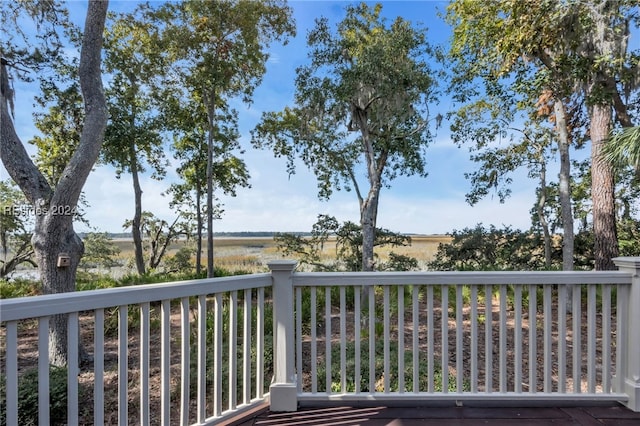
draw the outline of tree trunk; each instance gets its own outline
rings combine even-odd
[[[595,244],[594,248],[595,270],[613,270],[617,268],[611,259],[618,255],[618,246],[615,213],[614,176],[611,165],[603,158],[602,149],[608,138],[611,125],[611,106],[604,104],[597,104],[592,107],[590,125],[590,134],[592,146],[591,156],[592,182],[593,222]]]
[[[612,76],[607,74],[606,70],[598,70],[591,79],[588,92],[588,98],[594,98],[595,102],[590,111],[590,136],[592,147],[591,154],[592,190],[595,270],[612,270],[617,269],[612,260],[619,252],[617,237],[615,210],[615,187],[613,166],[603,158],[602,149],[608,139],[612,125],[612,110],[616,102],[614,93],[615,85],[611,89]],[[619,11],[619,6],[614,2],[595,2],[589,11],[593,20],[592,41],[592,54],[594,58],[610,58],[614,60],[622,58],[626,53],[627,44],[623,40],[625,33],[620,25],[614,23],[619,20],[615,16]]]
[[[374,248],[377,215],[380,189],[379,184],[371,188],[367,197],[362,204],[360,213],[361,217],[362,237],[362,271],[375,271]]]
[[[214,138],[213,136],[214,128],[214,122],[213,124],[215,108],[212,104],[216,99],[213,95],[209,101],[209,106],[208,119],[209,123],[207,149],[207,168],[206,172],[207,186],[206,212],[207,216],[207,278],[214,278],[214,255],[213,251],[214,247],[213,236],[213,159]]]
[[[81,240],[74,231],[72,225],[73,215],[56,215],[58,207],[51,205],[41,210],[48,212],[44,215],[36,216],[35,228],[32,240],[39,272],[42,282],[44,294],[54,294],[75,291],[76,274],[80,259],[84,252],[84,246]],[[49,360],[51,364],[59,366],[67,365],[68,357],[67,315],[56,315],[50,320],[49,343]],[[59,257],[69,258],[69,266],[58,267]],[[89,358],[86,353],[80,345],[80,362]]]
[[[202,189],[198,180],[198,183],[196,189],[196,205],[197,231],[196,248],[196,275],[200,276],[202,269],[202,237],[203,221],[201,207],[201,193]]]
[[[556,126],[558,134],[558,146],[560,157],[559,188],[559,197],[563,230],[562,248],[563,266],[563,271],[572,271],[574,268],[574,228],[572,206],[572,197],[570,183],[571,170],[569,149],[570,145],[570,138],[568,130],[566,112],[565,106],[562,100],[556,99],[554,103],[554,109],[556,121]]]
[[[546,164],[544,158],[542,158],[542,165],[540,175],[540,187],[537,208],[540,225],[543,231],[544,241],[544,245],[545,265],[547,269],[551,269],[552,264],[551,253],[551,237],[548,222],[545,215],[544,209],[546,202],[547,195],[546,172]]]
[[[136,268],[139,275],[143,275],[146,273],[146,269],[143,249],[141,229],[142,207],[142,192],[139,180],[135,143],[130,144],[129,165],[133,182],[135,211],[132,221],[132,235],[134,248]]]
[[[377,217],[382,171],[385,161],[384,155],[380,153],[380,159],[376,159],[375,154],[368,127],[368,120],[367,111],[356,104],[353,111],[353,118],[357,127],[360,131],[362,140],[362,147],[367,167],[367,176],[369,183],[369,190],[366,199],[361,201],[360,210],[360,223],[362,230],[362,271],[375,271],[374,247]]]

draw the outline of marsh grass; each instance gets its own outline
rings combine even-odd
[[[273,237],[216,237],[214,241],[214,264],[218,267],[231,271],[242,271],[246,273],[259,273],[268,271],[267,264],[271,261],[284,259]],[[412,246],[391,248],[387,247],[377,248],[376,253],[381,261],[388,261],[390,251],[399,254],[413,257],[418,260],[418,268],[426,271],[428,262],[434,259],[439,244],[449,242],[451,237],[440,235],[426,236],[418,235],[412,237]],[[120,250],[118,260],[122,265],[131,264],[134,254],[132,240],[118,239],[113,241]],[[336,260],[336,238],[329,238],[323,249],[321,259],[323,263],[329,264]],[[187,241],[179,241],[170,245],[167,256],[173,256],[180,248],[192,243]],[[202,262],[206,262],[206,253],[202,252]],[[191,259],[195,265],[195,254]],[[298,270],[305,270],[300,266]]]

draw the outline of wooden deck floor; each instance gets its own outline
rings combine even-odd
[[[640,426],[640,413],[635,413],[622,406],[590,407],[518,408],[472,407],[406,407],[400,408],[378,407],[357,408],[343,407],[303,408],[294,413],[270,413],[266,408],[234,423],[240,426],[275,426],[296,425],[311,426],[330,425],[353,426],[407,426],[430,425],[520,425],[577,425],[594,426],[599,425]]]

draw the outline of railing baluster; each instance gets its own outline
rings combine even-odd
[[[170,384],[171,384],[170,377],[171,347],[170,349],[171,324],[170,320],[171,310],[171,300],[164,299],[161,303],[161,426],[170,426],[170,397],[171,393]],[[103,424],[101,421],[99,424]]]
[[[417,394],[420,390],[419,384],[420,376],[420,359],[419,332],[420,325],[419,322],[419,291],[420,287],[417,285],[413,285],[412,288],[412,352],[413,392]]]
[[[257,307],[256,330],[256,397],[260,399],[264,397],[264,374],[265,370],[264,361],[265,348],[264,344],[265,340],[264,341],[265,301],[265,296],[264,298],[265,291],[263,287],[257,289]]]
[[[303,366],[302,351],[303,340],[302,329],[302,289],[299,287],[295,287],[295,300],[296,306],[295,310],[296,338],[296,365],[297,377],[300,378],[302,377]],[[297,380],[297,388],[298,392],[302,392],[302,380]],[[244,347],[247,347],[246,342]]]
[[[328,395],[332,393],[332,348],[331,309],[331,287],[327,286],[325,289],[325,343],[326,381],[326,388],[325,390]]]
[[[222,381],[223,335],[223,297],[221,293],[216,293],[214,297],[214,380],[214,390],[213,388],[214,401],[213,406],[214,416],[219,417],[222,413],[222,396],[223,390]]]
[[[18,392],[9,391],[18,389],[18,321],[9,321],[6,325],[6,386],[7,390],[6,395],[6,420],[8,425],[18,425]],[[48,349],[46,353],[47,365],[48,372]],[[48,326],[45,334],[48,340]]]
[[[343,394],[347,392],[347,313],[346,290],[344,287],[340,287],[340,390]]]
[[[229,305],[229,341],[228,360],[229,364],[228,385],[228,406],[229,410],[234,410],[237,405],[237,339],[238,317],[237,303],[238,297],[238,292],[235,291],[230,292]]]
[[[128,337],[128,305],[119,306],[118,313],[118,420],[120,426],[128,425]]]
[[[244,323],[243,327],[244,331],[243,356],[243,404],[250,404],[252,392],[251,373],[251,359],[252,347],[251,343],[252,331],[252,289],[244,289]]]
[[[543,294],[543,316],[544,320],[543,329],[543,351],[544,355],[543,368],[544,373],[543,386],[544,392],[548,393],[552,391],[552,321],[551,298],[551,286],[548,285],[544,287]]]
[[[38,357],[38,420],[40,425],[48,425],[50,422],[50,378],[49,355],[49,317],[40,317],[38,320],[38,351],[41,356]],[[17,420],[15,424],[17,425]]]
[[[384,346],[383,353],[383,383],[384,393],[388,393],[390,390],[390,335],[390,305],[389,301],[390,295],[390,287],[386,284],[383,288],[383,342]]]
[[[573,318],[572,331],[573,359],[573,393],[581,393],[581,370],[582,364],[581,360],[582,356],[581,339],[581,326],[582,322],[581,315],[581,289],[580,285],[574,285],[572,288],[572,320]]]
[[[355,370],[354,374],[355,386],[355,393],[361,393],[361,382],[362,378],[361,369],[361,295],[362,287],[354,287],[354,340],[355,338],[354,356]]]
[[[442,389],[442,393],[448,393],[449,389],[449,357],[448,338],[449,330],[448,326],[449,312],[448,313],[449,303],[448,293],[449,289],[448,285],[442,285],[441,288],[441,363]]]
[[[507,288],[504,284],[499,287],[499,368],[499,391],[503,393],[507,391],[507,313],[506,309],[507,305]]]
[[[492,285],[484,285],[485,301],[485,353],[484,351],[485,359],[485,392],[489,393],[493,392],[493,324],[492,326],[493,319],[492,304],[493,306]]]
[[[79,316],[78,312],[72,312],[67,315],[68,324],[67,337],[68,341],[67,378],[67,391],[68,389],[67,403],[68,407],[67,418],[68,425],[78,425],[79,421],[78,390],[79,362],[79,339],[80,335],[79,324]]]
[[[604,393],[611,393],[611,372],[612,368],[611,355],[611,333],[612,335],[611,322],[612,313],[611,306],[611,285],[606,284],[602,286],[602,354],[602,384]]]
[[[397,391],[400,393],[404,393],[405,389],[405,380],[404,371],[405,367],[404,356],[405,351],[404,330],[404,286],[402,285],[397,286],[398,298],[398,329],[397,333],[398,347],[398,368],[397,372],[398,378],[398,386]]]
[[[346,291],[344,286],[339,287],[340,299],[340,375],[341,391],[343,394],[346,393],[346,361],[346,309]]]
[[[434,348],[435,344],[434,337],[434,295],[433,286],[429,285],[427,289],[427,341],[428,348],[427,353],[428,358],[427,362],[428,372],[428,392],[435,393],[435,370],[434,361],[435,363]]]
[[[463,317],[463,296],[462,291],[463,287],[462,285],[455,286],[456,292],[456,392],[463,392],[463,374],[464,376],[463,355],[464,344],[463,338],[464,334]]]
[[[523,354],[522,321],[522,285],[514,285],[514,329],[513,333],[514,345],[514,390],[517,394],[522,392],[522,368]]]
[[[558,285],[558,393],[566,393],[566,387],[567,375],[566,371],[567,357],[567,289],[566,285]]]
[[[590,394],[595,392],[596,371],[595,369],[596,359],[596,334],[597,330],[596,321],[596,291],[597,289],[595,285],[588,285],[587,326],[587,390]]]
[[[470,334],[471,345],[470,350],[470,365],[471,379],[470,377],[471,393],[478,393],[478,285],[471,285],[470,296],[471,300],[470,311],[470,321],[471,325]]]
[[[376,366],[375,362],[376,358],[376,346],[375,348],[376,331],[375,324],[376,324],[375,301],[375,289],[372,284],[368,289],[369,319],[369,353],[368,357],[369,363],[369,392],[373,393],[377,390],[375,389],[376,375]]]
[[[140,388],[140,420],[141,424],[150,424],[149,401],[149,371],[150,359],[149,355],[150,337],[150,302],[140,303],[140,355],[140,364],[139,368],[140,374],[140,378],[139,382]]]
[[[626,286],[621,286],[617,288],[616,308],[616,315],[617,319],[616,326],[616,365],[615,369],[616,379],[616,392],[624,392],[625,378],[627,372],[625,366],[628,366],[627,351],[627,342],[629,338],[629,328],[632,325],[628,323],[629,307],[630,289]]]
[[[94,367],[94,424],[99,425],[104,425],[104,337],[104,309],[96,309],[94,315],[94,359],[93,363]]]
[[[190,381],[190,357],[189,306],[189,298],[184,296],[181,300],[181,391],[180,414],[180,422],[181,426],[185,426],[189,424]]]
[[[537,393],[537,329],[537,285],[529,285],[529,299],[528,320],[529,334],[528,338],[529,352],[528,358],[529,368],[529,379],[528,381],[530,393]]]
[[[244,289],[244,343],[242,353],[242,357],[244,361],[242,380],[244,391],[244,395],[241,401],[245,404],[249,404],[251,401],[251,348],[251,318],[253,314],[251,308],[253,303],[253,298],[251,289]]]
[[[311,367],[312,383],[311,392],[315,394],[317,391],[317,365],[318,361],[317,348],[317,287],[311,287],[311,300],[310,304],[311,312],[311,343],[310,341],[311,349]]]
[[[206,416],[206,329],[206,322],[207,310],[206,295],[199,295],[197,303],[197,375],[197,418],[199,423],[204,423]]]

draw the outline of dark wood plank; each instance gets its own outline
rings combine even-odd
[[[256,413],[254,417],[238,425],[243,426],[279,426],[294,425],[315,426],[325,425],[396,426],[443,425],[456,426],[481,425],[506,426],[578,425],[585,426],[609,425],[614,426],[640,426],[640,413],[635,413],[621,406],[607,407],[526,407],[522,408],[512,407],[340,407],[302,408],[294,413],[274,413],[270,412]]]

